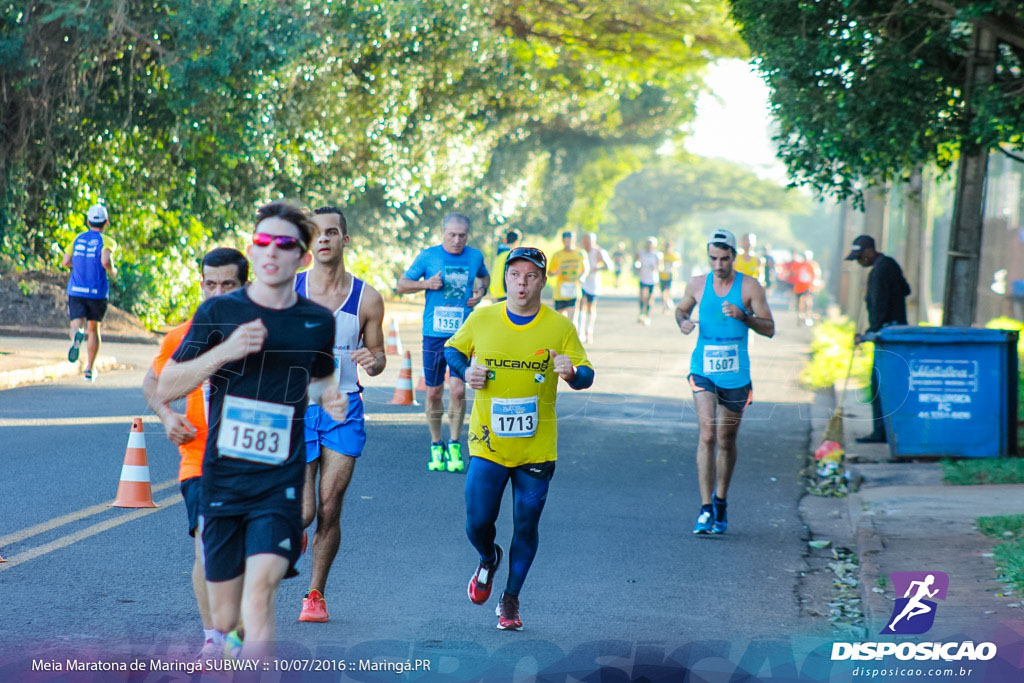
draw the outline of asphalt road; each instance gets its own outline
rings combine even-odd
[[[808,443],[811,396],[796,384],[809,335],[788,312],[777,312],[778,334],[772,341],[752,336],[755,394],[739,436],[739,459],[729,497],[730,530],[722,537],[694,537],[690,531],[699,508],[694,459],[698,431],[686,378],[695,336],[682,337],[669,315],[656,312],[651,327],[637,325],[633,301],[602,299],[596,341],[589,350],[598,377],[591,391],[560,390],[559,460],[541,525],[541,547],[521,595],[522,633],[496,630],[495,595],[483,608],[468,602],[465,589],[477,559],[464,533],[463,475],[427,472],[427,431],[420,407],[389,406],[399,363],[393,356],[386,374],[367,382],[368,445],[357,466],[344,508],[342,548],[325,591],[332,617],[328,624],[296,623],[311,564],[307,555],[300,563],[301,576],[284,582],[277,598],[280,656],[351,663],[366,658],[431,661],[431,673],[457,679],[527,677],[537,673],[580,676],[607,665],[630,675],[700,661],[712,670],[752,658],[749,670],[762,667],[757,644],[790,639],[808,626],[799,619],[797,594],[807,535],[796,508],[802,492],[798,475]],[[140,390],[142,369],[104,374],[96,384],[71,381],[0,392],[0,554],[9,561],[0,566],[0,681],[42,656],[95,655],[184,656],[199,649],[202,632],[188,580],[193,552],[176,483],[177,454],[157,422],[146,422],[149,463],[159,508],[140,512],[106,507],[116,492],[131,416],[147,414]],[[506,547],[512,531],[508,493],[497,532]],[[401,334],[418,367],[419,331],[406,326]],[[306,676],[303,680],[338,680],[336,671]],[[347,672],[365,680],[394,674]]]

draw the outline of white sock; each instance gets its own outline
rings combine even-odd
[[[223,643],[225,639],[225,635],[219,631],[215,629],[208,629],[204,628],[204,642],[211,640],[216,643]]]

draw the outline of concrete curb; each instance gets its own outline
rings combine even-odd
[[[862,514],[864,504],[858,493],[849,493],[845,499],[835,499],[836,507],[847,528],[840,535],[839,543],[851,543],[858,559],[858,589],[861,599],[861,606],[866,624],[876,623],[878,606],[872,604],[879,595],[870,589],[876,584],[880,571],[875,557],[885,548],[882,539],[875,531],[870,520]],[[832,389],[816,392],[812,411],[817,415],[831,417],[836,407],[840,389]],[[810,517],[806,521],[813,537],[828,537],[836,529]],[[812,420],[811,449],[816,448],[823,440],[829,419],[823,419],[818,423]],[[852,435],[844,434],[844,441],[851,441]],[[884,619],[889,615],[887,610],[879,619]]]
[[[0,390],[10,389],[22,385],[39,383],[59,379],[64,377],[82,375],[83,362],[71,363],[65,361],[0,372]],[[106,371],[121,367],[116,358],[112,356],[98,356],[93,367],[98,371]]]

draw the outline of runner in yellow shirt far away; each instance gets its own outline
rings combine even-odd
[[[564,248],[552,255],[549,271],[554,278],[554,310],[573,321],[574,326],[579,328],[577,316],[577,304],[580,294],[580,287],[589,270],[589,260],[586,254],[574,246],[574,233],[570,231],[562,232],[562,237]]]

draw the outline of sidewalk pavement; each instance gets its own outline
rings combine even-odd
[[[854,439],[871,431],[871,403],[860,403],[862,392],[851,387],[843,406],[847,473],[856,491],[845,498],[825,498],[807,494],[801,502],[801,511],[814,539],[829,539],[834,547],[849,547],[859,557],[859,589],[869,638],[874,638],[887,624],[895,598],[889,574],[896,571],[944,571],[949,577],[949,591],[935,625],[935,635],[977,632],[980,623],[1002,624],[1023,621],[1021,596],[1009,594],[1009,589],[998,581],[992,553],[996,540],[981,534],[975,525],[978,517],[1024,513],[1024,485],[989,485],[955,486],[942,484],[941,464],[933,461],[891,461],[887,444],[857,444]],[[811,449],[820,445],[837,397],[834,393],[819,394],[812,429]],[[831,551],[819,550],[811,552],[823,555]]]

